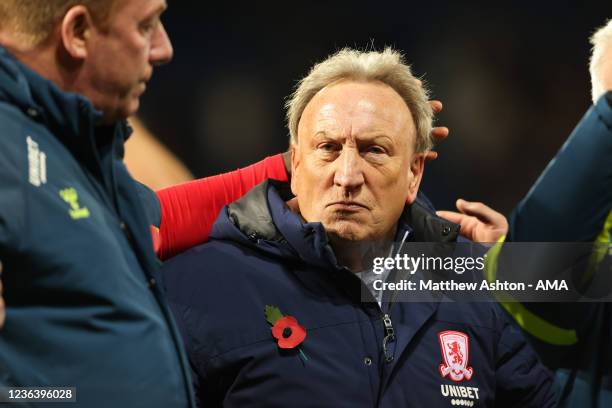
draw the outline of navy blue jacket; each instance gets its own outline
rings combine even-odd
[[[305,223],[285,206],[280,184],[270,181],[253,189],[247,196],[223,210],[213,229],[211,241],[167,262],[162,270],[169,300],[184,338],[196,385],[196,394],[203,406],[322,407],[374,407],[490,406],[545,407],[554,403],[550,377],[516,327],[510,324],[496,303],[390,303],[360,302],[361,282],[352,272],[338,265],[321,223]],[[398,234],[409,233],[409,241],[452,242],[457,239],[458,229],[418,203],[407,207],[398,225]],[[468,366],[473,370],[472,378],[457,382],[441,375],[439,366],[444,362],[438,335],[446,331],[461,332],[469,338]],[[264,305],[277,306],[284,314],[293,316],[307,329],[307,337],[300,346],[307,360],[296,350],[279,350],[264,315]],[[383,354],[383,340],[387,333],[382,317],[388,313],[396,336]]]
[[[122,163],[124,141],[128,134],[127,124],[122,123],[109,127],[96,126],[102,117],[84,97],[64,92],[11,57],[4,49],[0,48],[0,258],[4,264],[3,280],[7,314],[5,327],[0,330],[0,386],[75,386],[77,402],[68,406],[98,407],[186,407],[192,399],[187,363],[176,326],[159,287],[159,268],[152,249],[148,219],[137,186]]]
[[[604,247],[610,248],[612,238],[612,92],[607,92],[583,117],[562,148],[550,163],[529,192],[513,212],[509,220],[510,226],[507,241],[562,242],[598,242],[596,251],[600,255],[593,265],[599,264],[593,271],[594,282],[609,286],[612,269],[612,253]],[[549,367],[557,369],[557,382],[565,389],[564,406],[612,407],[612,303],[536,303],[525,305],[518,320],[542,359]]]

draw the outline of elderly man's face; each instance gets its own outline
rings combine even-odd
[[[355,241],[392,239],[396,224],[407,200],[411,202],[415,199],[423,169],[423,155],[414,153],[416,130],[410,111],[401,97],[391,87],[379,82],[340,81],[323,89],[306,106],[298,125],[298,143],[292,147],[292,189],[297,198],[301,214],[307,222],[321,221],[332,239]]]
[[[113,7],[109,22],[107,27],[96,27],[91,31],[83,73],[77,91],[89,97],[96,108],[103,111],[107,122],[128,117],[138,110],[140,99],[152,74],[154,66],[167,62],[172,58],[173,52],[171,44],[159,17],[166,7],[166,0],[126,0],[117,2]]]

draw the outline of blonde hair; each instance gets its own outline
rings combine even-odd
[[[433,144],[431,134],[433,113],[428,100],[428,91],[417,78],[413,76],[410,66],[406,64],[401,53],[388,47],[381,52],[375,51],[360,51],[348,48],[343,49],[314,66],[306,77],[299,82],[295,90],[286,103],[288,125],[292,144],[297,143],[298,126],[302,113],[309,102],[320,90],[333,83],[343,79],[362,81],[380,81],[394,89],[404,100],[412,115],[416,130],[416,152],[423,152],[431,149]]]
[[[72,7],[78,5],[84,5],[91,13],[96,22],[105,22],[116,0],[0,0],[0,29],[12,31],[31,45],[35,45],[46,39],[52,32],[56,24],[66,13]]]
[[[593,102],[594,104],[597,100],[605,91],[601,83],[598,71],[600,63],[606,51],[609,53],[608,58],[612,58],[612,19],[609,19],[606,24],[595,32],[590,39],[590,43],[592,44],[592,52],[590,60],[589,67],[592,83],[592,96]]]

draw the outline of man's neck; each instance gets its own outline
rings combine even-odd
[[[393,244],[393,240],[397,229],[395,228],[388,233],[386,237],[377,240],[361,241],[355,241],[342,239],[332,235],[329,236],[331,246],[338,261],[339,265],[344,266],[353,272],[360,272],[371,269],[375,257],[387,257]],[[296,197],[286,202],[287,206],[296,214],[301,216],[298,199]]]
[[[53,82],[63,90],[70,91],[71,77],[66,71],[62,69],[60,61],[62,57],[61,53],[51,40],[46,40],[38,44],[32,45],[25,39],[16,34],[15,35],[4,32],[0,32],[0,44],[4,47],[19,61],[43,77]]]
[[[360,272],[368,270],[372,267],[374,258],[379,257],[387,257],[394,241],[390,237],[374,241],[349,241],[330,237],[330,243],[333,249],[339,264],[346,267],[353,272]]]

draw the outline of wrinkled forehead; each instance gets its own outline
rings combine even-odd
[[[412,142],[415,142],[415,128],[411,113],[401,96],[389,86],[380,82],[366,82],[344,81],[325,87],[314,96],[304,110],[298,129],[299,138],[306,137],[311,137],[319,133],[324,132],[330,136],[345,137],[359,137],[379,133],[401,142],[406,142],[406,137],[412,137]]]

